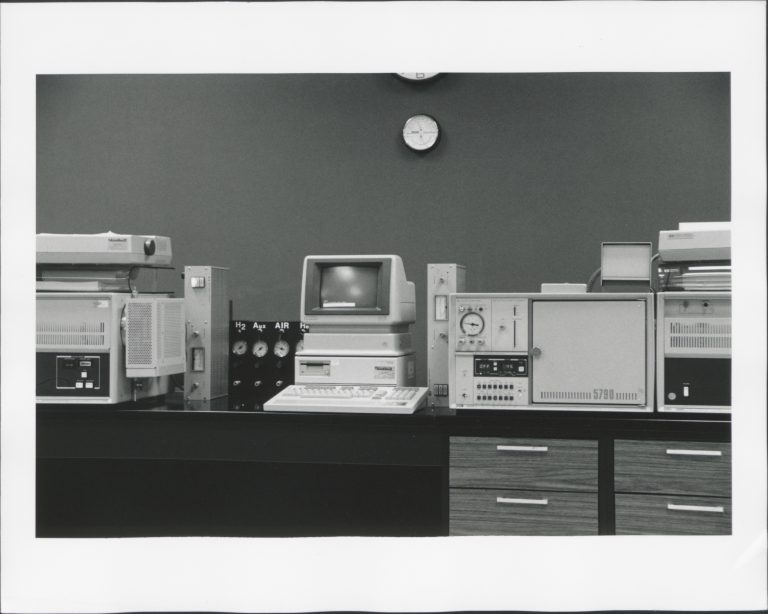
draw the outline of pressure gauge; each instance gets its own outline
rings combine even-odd
[[[262,340],[258,340],[253,346],[252,351],[253,355],[258,358],[264,357],[267,353],[268,349],[268,346],[266,342]]]
[[[403,138],[406,145],[414,151],[425,152],[435,147],[439,138],[440,130],[438,123],[433,117],[424,114],[420,114],[411,117],[407,120],[403,128]]]
[[[475,336],[479,334],[483,331],[485,322],[481,315],[475,312],[470,312],[465,314],[460,321],[460,327],[463,333],[467,334],[469,336]]]
[[[274,350],[274,354],[280,358],[287,356],[290,350],[290,346],[288,342],[284,340],[279,340],[275,343]]]
[[[304,347],[304,341],[302,340],[298,340],[296,346],[296,351],[297,353],[303,351]]]
[[[248,345],[247,341],[242,339],[234,342],[232,346],[232,353],[239,356],[243,355],[247,352]]]

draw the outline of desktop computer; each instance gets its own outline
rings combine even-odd
[[[307,324],[309,331],[304,335],[303,348],[295,354],[295,384],[263,405],[267,411],[341,411],[388,413],[411,413],[423,404],[427,389],[415,387],[415,356],[409,327],[415,320],[415,286],[407,280],[401,257],[394,255],[357,255],[353,256],[307,256],[303,265],[300,319]],[[312,399],[332,400],[314,403]]]
[[[415,358],[409,326],[415,321],[415,289],[413,283],[407,281],[402,261],[399,256],[309,256],[304,261],[301,298],[302,320],[309,326],[309,332],[305,334],[303,350],[296,354],[296,384],[316,384],[411,385],[415,379]]]

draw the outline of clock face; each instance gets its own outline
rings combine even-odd
[[[424,81],[431,80],[441,73],[433,72],[404,72],[402,73],[396,73],[400,78],[410,81]]]
[[[285,357],[290,351],[290,346],[288,342],[284,340],[279,340],[275,343],[274,350],[275,355],[281,358]]]
[[[413,150],[423,152],[432,149],[436,144],[438,140],[440,132],[439,126],[436,120],[432,116],[421,114],[412,117],[407,120],[403,128],[403,138],[407,146]]]

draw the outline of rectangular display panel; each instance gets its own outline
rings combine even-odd
[[[474,377],[528,377],[528,360],[527,356],[513,357],[485,356],[476,356],[474,359]]]
[[[61,354],[45,352],[36,352],[36,396],[41,397],[108,397],[110,393],[109,378],[110,366],[109,353],[79,354]]]
[[[321,267],[320,278],[320,307],[325,308],[376,308],[378,303],[379,272],[380,265],[334,265]]]
[[[304,315],[390,315],[390,291],[392,263],[390,259],[371,257],[347,257],[329,260],[308,257],[305,262],[304,309]]]

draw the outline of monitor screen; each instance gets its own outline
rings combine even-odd
[[[349,316],[355,318],[359,316],[375,316],[388,315],[390,308],[390,278],[392,267],[391,257],[348,256],[335,257],[307,257],[305,262],[303,298],[303,312],[305,316]]]
[[[359,308],[369,309],[378,307],[379,274],[380,266],[376,265],[355,264],[357,265],[337,265],[323,266],[321,270],[320,287],[320,307],[324,309],[331,308]]]

